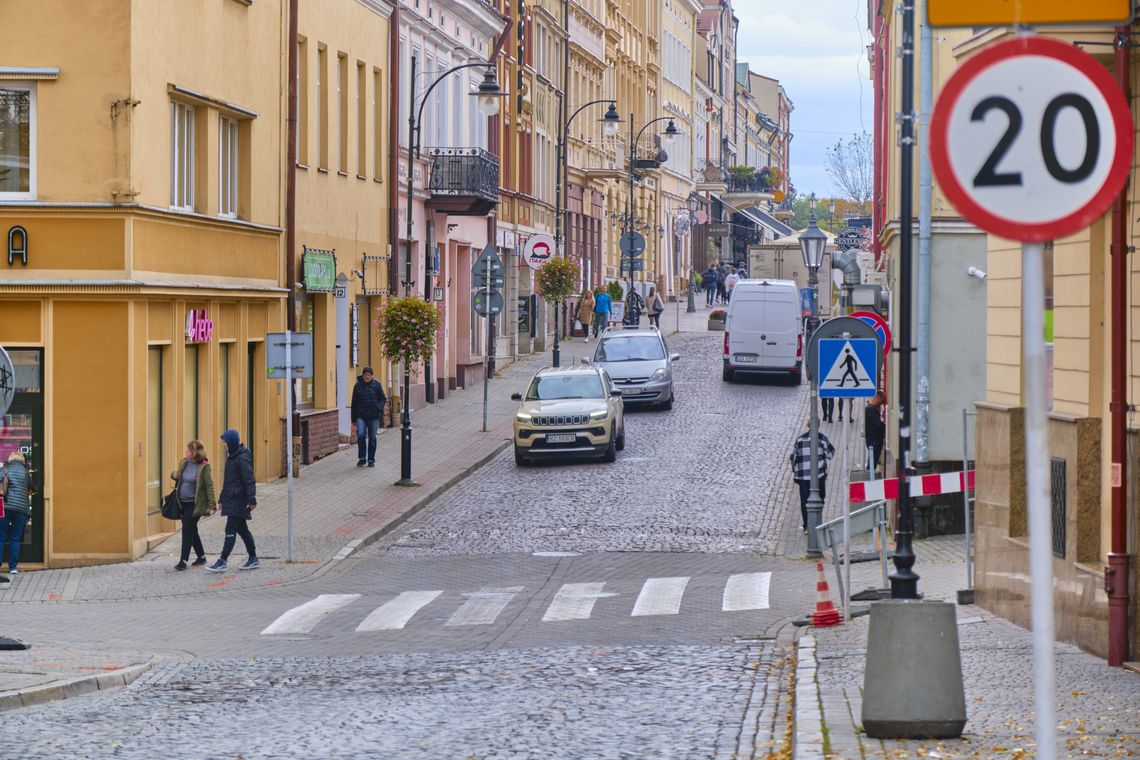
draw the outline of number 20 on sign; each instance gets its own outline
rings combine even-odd
[[[1105,212],[1127,178],[1133,153],[1133,129],[1129,106],[1109,72],[1091,56],[1068,44],[1049,38],[1019,37],[985,49],[965,61],[948,81],[936,105],[931,124],[931,157],[936,176],[949,199],[966,218],[988,232],[1022,242],[1041,242],[1069,235],[1086,227]]]

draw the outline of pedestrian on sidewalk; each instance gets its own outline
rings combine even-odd
[[[599,289],[594,300],[594,308],[595,318],[593,329],[595,339],[597,339],[600,333],[605,330],[608,325],[612,309],[612,303],[611,298],[607,291]]]
[[[728,274],[727,267],[722,265],[717,271],[716,280],[716,299],[718,303],[723,304],[727,303],[727,296],[725,287]]]
[[[192,440],[187,443],[185,457],[181,462],[178,469],[171,473],[171,477],[176,483],[178,498],[181,505],[181,546],[180,559],[174,568],[177,572],[186,570],[191,547],[196,552],[196,558],[192,566],[206,565],[206,556],[199,532],[198,525],[200,519],[216,512],[215,488],[210,465],[205,453],[205,446],[201,441]]]
[[[380,423],[387,401],[381,383],[374,378],[373,368],[365,366],[353,389],[350,408],[350,414],[357,431],[358,455],[357,467],[374,467],[377,447],[377,435]]]
[[[820,398],[822,414],[822,420],[825,422],[832,422],[833,420],[835,409],[835,399],[830,397]]]
[[[248,559],[239,569],[250,570],[260,567],[253,538],[248,523],[256,506],[256,483],[252,469],[252,453],[241,441],[237,430],[229,429],[222,434],[221,438],[227,445],[227,458],[225,463],[223,484],[219,498],[222,513],[227,519],[222,553],[214,563],[205,568],[212,572],[222,572],[227,569],[229,556],[236,542],[236,537],[240,535],[247,551]]]
[[[7,547],[8,574],[17,574],[20,548],[26,526],[30,520],[32,512],[30,494],[30,477],[24,456],[18,449],[9,454],[6,465],[0,467],[0,493],[3,493],[4,505],[4,515],[0,520],[0,560]]]
[[[584,342],[589,342],[591,325],[594,317],[595,302],[593,292],[587,287],[583,292],[581,299],[579,301],[577,311],[577,317],[582,326]]]
[[[838,409],[838,422],[844,422],[844,403],[846,400],[848,417],[850,422],[854,423],[853,406],[853,399],[849,398],[846,399],[840,398],[837,403]]]
[[[650,325],[660,328],[660,316],[665,309],[664,303],[655,287],[651,286],[646,301],[649,317]]]
[[[864,412],[864,434],[867,447],[872,451],[872,471],[878,471],[880,458],[885,443],[886,427],[882,417],[881,408],[885,400],[884,395],[879,391],[866,406]]]
[[[732,292],[740,278],[735,269],[730,267],[728,271],[729,272],[725,279],[725,284],[726,302],[730,301]]]
[[[641,295],[632,288],[628,290],[626,298],[625,321],[626,325],[640,326],[641,315],[645,308],[645,301]]]
[[[807,532],[807,503],[810,493],[811,469],[811,433],[810,428],[795,441],[790,459],[793,471],[793,477],[799,488],[802,523],[804,532]],[[835,456],[836,450],[825,434],[818,432],[818,485],[821,502],[826,499],[827,461]]]
[[[717,288],[717,281],[718,273],[716,267],[711,264],[701,275],[706,298],[706,308],[710,308],[713,306]]]

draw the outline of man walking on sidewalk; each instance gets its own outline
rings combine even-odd
[[[352,393],[350,413],[356,427],[358,443],[358,458],[357,467],[363,467],[367,461],[367,467],[375,467],[378,428],[387,400],[380,382],[374,379],[373,368],[366,366],[358,377]]]
[[[795,441],[790,459],[793,470],[793,477],[799,488],[800,496],[801,514],[804,532],[807,532],[807,503],[810,493],[811,469],[811,434],[809,429]],[[818,432],[818,482],[820,499],[825,501],[826,493],[827,460],[835,456],[835,448],[825,434]]]
[[[595,340],[607,327],[610,319],[612,304],[610,295],[604,289],[596,295],[594,302],[594,309],[595,315],[593,327]]]
[[[222,515],[227,518],[223,549],[217,561],[205,568],[212,572],[222,572],[227,569],[229,556],[236,542],[236,537],[240,535],[247,551],[248,559],[239,569],[250,570],[258,568],[260,564],[256,551],[253,537],[248,527],[248,523],[256,506],[256,483],[252,470],[252,455],[249,449],[241,443],[239,433],[229,428],[220,438],[226,443],[228,455],[224,466],[224,481],[218,500],[221,506]]]

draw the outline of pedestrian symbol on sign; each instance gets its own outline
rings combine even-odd
[[[820,341],[820,366],[829,368],[822,376],[819,386],[820,397],[870,397],[876,393],[877,362],[876,364],[877,345],[875,340],[845,339],[829,339]]]

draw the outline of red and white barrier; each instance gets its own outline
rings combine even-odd
[[[923,496],[956,493],[966,490],[971,492],[975,487],[975,471],[955,472],[921,476],[915,476],[908,479],[911,496]],[[898,478],[849,483],[849,500],[853,503],[862,503],[887,499],[898,499]]]

